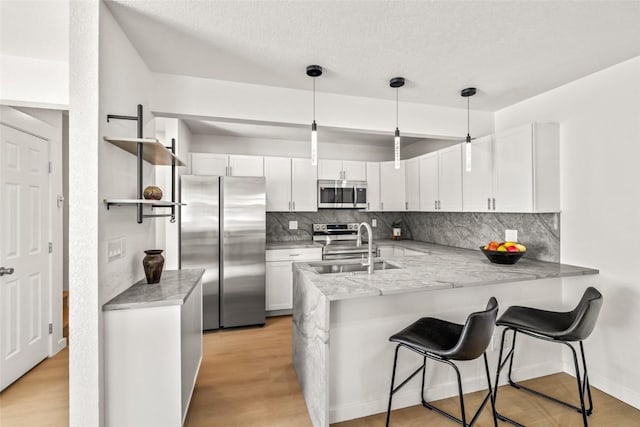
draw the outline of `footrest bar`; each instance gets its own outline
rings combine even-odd
[[[575,410],[579,413],[583,412],[581,408],[569,403],[535,390],[518,383],[510,381],[510,385],[515,388],[523,390],[533,394],[547,399]],[[585,410],[587,416],[591,415],[592,411],[590,410]]]
[[[501,421],[511,424],[518,427],[525,427],[525,426],[519,423],[514,420],[509,418],[502,415],[496,411],[496,418]]]

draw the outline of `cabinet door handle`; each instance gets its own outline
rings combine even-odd
[[[227,166],[225,166],[225,176],[229,176],[229,167]]]
[[[288,204],[288,210],[291,210],[291,201],[289,201]]]
[[[370,202],[367,202],[367,210],[370,210]]]
[[[295,212],[295,201],[293,201],[292,204],[293,209]]]
[[[383,202],[380,202],[380,209],[383,210],[384,210],[384,206]]]
[[[493,210],[496,210],[496,207],[495,198],[492,199],[493,205]]]
[[[437,210],[437,200],[434,200],[434,210]]]
[[[233,176],[232,170],[232,166],[229,166],[229,176]]]
[[[290,257],[295,257],[301,255],[298,253],[293,253],[295,254],[290,254]]]
[[[408,202],[405,202],[405,210],[408,210]]]
[[[488,198],[487,200],[488,204],[487,209],[490,210],[491,210],[491,198]]]

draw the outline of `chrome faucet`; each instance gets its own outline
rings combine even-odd
[[[357,234],[357,245],[359,248],[362,244],[362,239],[361,228],[364,226],[367,231],[368,235],[368,257],[366,263],[364,260],[364,255],[361,262],[363,266],[368,266],[368,274],[373,274],[374,270],[373,251],[373,234],[371,226],[367,222],[363,222],[358,225]]]

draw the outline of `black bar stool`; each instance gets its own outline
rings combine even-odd
[[[587,288],[575,309],[569,312],[555,312],[520,306],[509,307],[496,323],[497,326],[504,326],[499,355],[494,394],[494,401],[497,397],[498,382],[501,370],[509,360],[508,380],[511,386],[551,400],[571,408],[582,414],[584,426],[588,426],[587,416],[592,414],[593,405],[584,351],[583,342],[592,332],[596,323],[603,301],[601,293],[593,287]],[[547,341],[564,344],[572,350],[581,407],[570,404],[527,387],[513,381],[511,377],[516,338],[519,333]],[[513,337],[511,349],[503,360],[502,356],[506,335],[509,330],[513,331]],[[579,342],[583,371],[582,381],[578,361],[577,353],[571,342]],[[497,418],[517,426],[523,426],[515,421],[497,413]],[[585,408],[585,391],[588,395],[589,409]]]
[[[498,303],[493,296],[489,301],[485,311],[476,312],[469,315],[464,325],[428,317],[420,319],[401,331],[391,336],[389,340],[397,343],[394,360],[386,422],[386,426],[389,426],[392,398],[395,393],[422,370],[422,377],[421,400],[424,407],[433,410],[466,427],[473,426],[487,401],[491,402],[494,421],[496,427],[497,425],[490,375],[485,351],[491,339],[493,332],[498,310]],[[424,397],[426,358],[451,365],[456,372],[462,418],[460,419],[427,403]],[[488,386],[488,392],[472,419],[470,424],[466,424],[466,417],[460,372],[455,364],[451,360],[463,361],[476,359],[483,354]],[[423,356],[423,364],[398,386],[394,388],[398,351],[402,346]]]

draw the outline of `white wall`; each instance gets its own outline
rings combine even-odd
[[[69,63],[65,61],[60,61],[4,55],[0,55],[0,103],[9,105],[59,109],[67,109],[69,104]]]
[[[192,152],[202,152],[226,154],[236,154],[293,157],[309,158],[310,154],[310,141],[299,141],[251,138],[228,136],[202,135],[195,134],[190,148]],[[318,143],[318,156],[322,159],[331,159],[381,161],[393,159],[393,148],[391,143],[386,147],[374,145],[369,146],[360,144],[339,144],[323,141]]]
[[[70,141],[70,272],[71,324],[73,340],[70,355],[70,423],[71,427],[98,426],[104,423],[103,403],[102,304],[144,276],[141,263],[145,250],[155,246],[155,229],[153,220],[147,220],[142,224],[137,224],[134,207],[117,207],[107,210],[102,200],[106,198],[136,198],[136,160],[134,156],[104,141],[103,136],[136,137],[136,125],[134,121],[106,121],[106,114],[135,115],[137,103],[145,107],[144,123],[146,135],[154,135],[154,122],[148,108],[150,72],[113,17],[107,6],[101,2],[71,2],[71,72]],[[126,238],[124,257],[111,263],[106,262],[106,242],[115,238]],[[154,168],[145,163],[144,172],[144,185],[154,182]]]
[[[312,115],[311,91],[282,88],[167,74],[153,74],[152,110],[160,115],[187,115],[219,119],[231,119],[271,123],[309,125]],[[316,121],[322,126],[349,129],[390,132],[395,128],[396,101],[317,92],[316,97]],[[466,133],[466,109],[442,107],[414,103],[400,102],[400,129],[405,136],[441,137],[464,137]],[[482,135],[493,133],[493,112],[472,111],[475,134]]]
[[[640,345],[638,334],[640,327],[640,264],[637,259],[640,248],[640,200],[638,196],[640,145],[640,56],[499,111],[495,114],[497,131],[531,121],[560,123],[561,137],[561,262],[600,269],[600,275],[592,281],[604,295],[604,306],[595,332],[586,342],[590,378],[593,385],[640,409],[640,373],[637,368]],[[572,280],[567,280],[562,293],[566,305],[575,305],[583,291],[583,286],[574,286]]]

